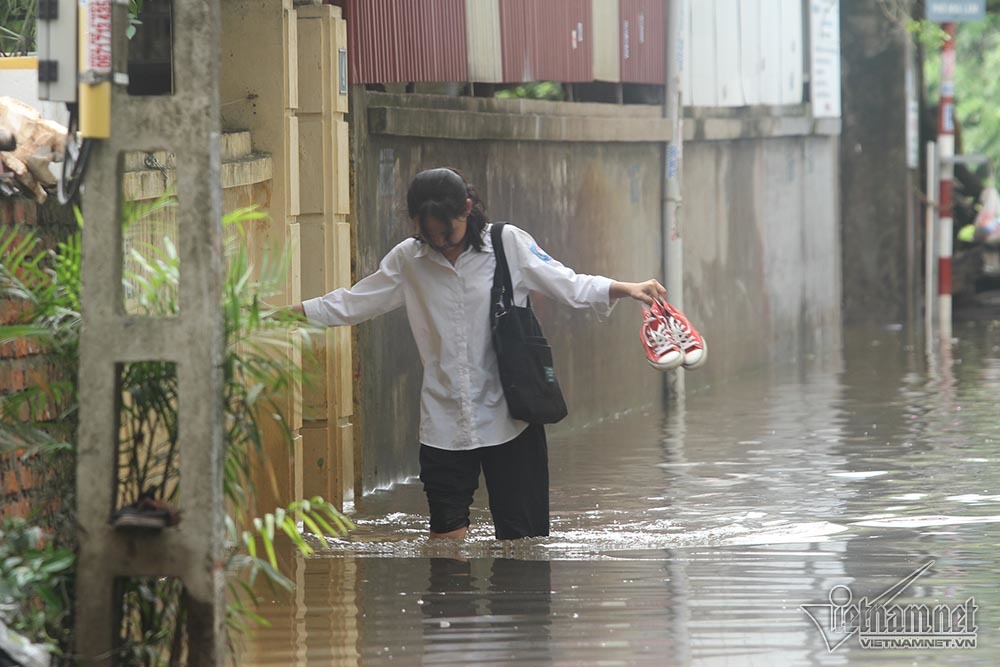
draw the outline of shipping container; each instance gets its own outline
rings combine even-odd
[[[761,96],[760,103],[768,105],[776,105],[781,104],[782,45],[781,24],[781,0],[759,0],[761,21],[760,27],[761,43]]]
[[[716,95],[717,105],[721,107],[730,107],[743,106],[745,102],[742,83],[742,73],[740,60],[741,54],[740,50],[741,34],[740,15],[742,0],[715,0],[715,17],[716,85]]]
[[[692,45],[693,37],[692,27],[693,15],[692,2],[684,2],[683,6],[684,14],[682,19],[684,26],[685,33],[683,51],[683,61],[682,74],[683,80],[682,87],[682,102],[683,106],[692,106],[693,72],[694,67],[692,57],[693,49]]]
[[[781,11],[781,32],[782,44],[781,67],[781,90],[780,103],[785,105],[792,104],[802,104],[804,97],[804,74],[805,64],[803,48],[804,39],[803,30],[803,8],[801,0],[782,0]]]
[[[503,66],[501,44],[500,15],[498,0],[466,0],[466,32],[468,49],[468,67],[469,79],[474,82],[495,83],[503,81]]]
[[[700,0],[689,5],[684,95],[685,104],[706,107],[720,107],[800,104],[803,98],[803,17],[801,0]]]
[[[666,79],[665,70],[666,0],[620,0],[619,6],[620,22],[620,38],[621,80],[625,82],[663,85]]]
[[[760,0],[742,0],[740,4],[740,65],[743,96],[745,104],[753,106],[761,103],[761,57]]]
[[[690,65],[691,105],[701,107],[717,107],[717,82],[715,22],[715,0],[702,0],[689,3],[691,11],[691,18],[689,38],[691,46],[691,58],[686,63]]]
[[[592,45],[593,59],[593,79],[597,81],[616,82],[621,81],[620,32],[619,3],[612,0],[592,0],[591,10],[593,27],[592,33],[593,37]]]
[[[540,2],[533,0],[499,0],[503,69],[503,79],[507,82],[543,81],[586,82],[593,80],[593,69],[591,0],[547,0]]]
[[[411,0],[344,0],[337,3],[344,8],[348,24],[349,74],[352,83],[363,83],[468,81],[465,0],[422,0],[418,3]]]

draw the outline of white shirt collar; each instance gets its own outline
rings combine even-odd
[[[493,223],[489,223],[483,231],[484,246],[484,250],[488,252],[492,252],[492,238],[490,233]],[[425,242],[418,239],[418,246],[416,252],[414,253],[414,257],[418,258],[427,256],[432,250],[430,246]]]

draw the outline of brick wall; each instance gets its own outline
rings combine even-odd
[[[44,486],[51,481],[51,471],[42,470],[37,457],[22,458],[24,449],[10,453],[0,453],[0,518],[11,516],[29,517],[33,510],[58,510],[48,499],[59,496]],[[58,368],[38,346],[23,339],[0,344],[0,401],[27,388],[64,376],[70,370]],[[41,237],[40,252],[50,249],[72,229],[72,212],[54,203],[39,207],[30,199],[0,199],[0,227],[5,233],[11,228],[34,231]],[[24,303],[14,300],[0,299],[0,324],[16,323],[24,313]],[[27,405],[19,418],[27,419]]]

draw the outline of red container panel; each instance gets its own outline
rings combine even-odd
[[[503,70],[504,82],[519,82],[551,80],[565,82],[591,81],[593,77],[592,48],[592,16],[590,0],[499,0]]]
[[[343,7],[348,26],[349,74],[351,83],[466,81],[468,77],[464,0],[422,0],[418,3],[411,0],[343,0],[335,3]]]
[[[665,22],[665,0],[620,0],[620,22],[621,82],[665,85],[665,39],[666,35]]]

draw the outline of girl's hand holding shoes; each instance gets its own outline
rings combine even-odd
[[[647,281],[639,283],[613,282],[611,288],[610,293],[611,299],[617,299],[627,297],[635,299],[642,302],[647,305],[652,305],[655,300],[666,300],[667,293],[663,285],[655,279],[651,279]]]

